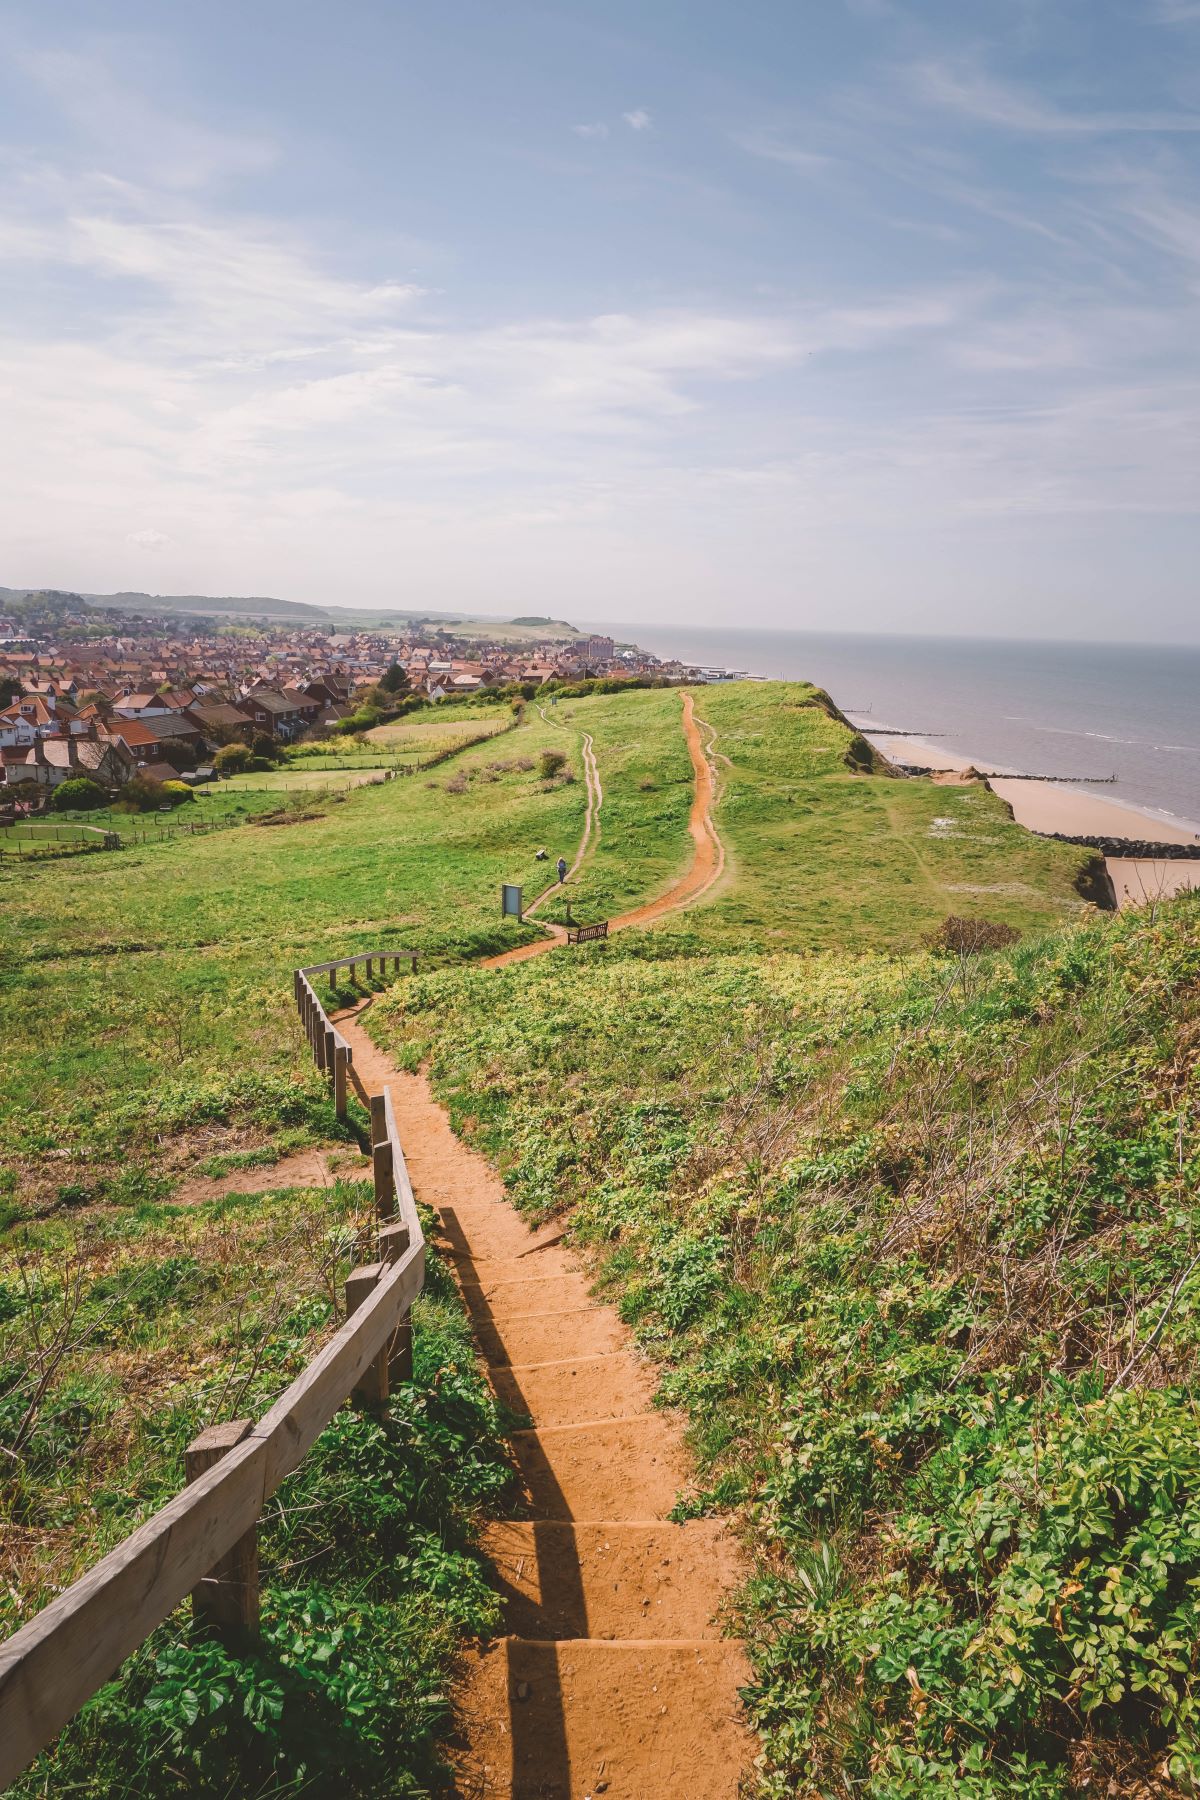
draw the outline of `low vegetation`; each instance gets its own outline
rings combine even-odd
[[[438,1747],[449,1725],[448,1678],[462,1639],[494,1630],[498,1604],[472,1547],[481,1510],[502,1500],[513,1478],[502,1440],[503,1421],[476,1365],[470,1334],[449,1276],[434,1263],[425,1295],[414,1308],[414,1379],[396,1390],[383,1414],[344,1409],[272,1501],[260,1529],[264,1628],[254,1651],[234,1654],[194,1623],[185,1607],[166,1621],[10,1792],[22,1800],[44,1795],[145,1800],[145,1796],[424,1795],[445,1784]],[[179,1479],[181,1447],[200,1421],[259,1412],[333,1321],[332,1281],[353,1241],[369,1189],[280,1196],[265,1212],[221,1208],[183,1233],[172,1219],[173,1254],[151,1255],[153,1233],[138,1236],[143,1253],[90,1284],[87,1298],[106,1346],[118,1342],[136,1360],[167,1362],[171,1331],[186,1332],[193,1345],[186,1359],[176,1350],[172,1390],[135,1389],[137,1455],[130,1470],[96,1451],[104,1376],[78,1373],[37,1428],[38,1451],[26,1444],[24,1512],[58,1519],[65,1471],[98,1484],[97,1504],[120,1536]],[[224,1239],[248,1288],[238,1309],[229,1306],[228,1269],[211,1255],[213,1237]],[[303,1279],[281,1260],[281,1246],[312,1245],[322,1245]],[[129,1367],[112,1402],[130,1410]]]
[[[508,1005],[496,1007],[494,977],[447,970],[398,991],[375,1010],[375,1034],[410,1063],[426,1056],[458,1127],[501,1163],[514,1198],[532,1217],[565,1216],[663,1371],[663,1399],[688,1408],[704,1483],[685,1508],[738,1507],[759,1558],[743,1607],[757,1667],[750,1709],[765,1738],[765,1794],[1008,1797],[1190,1792],[1200,1780],[1200,1717],[1194,1649],[1200,1637],[1200,1453],[1195,1380],[1200,1331],[1200,906],[1192,899],[1160,912],[1087,922],[997,953],[891,959],[734,953],[681,961],[665,936],[520,966]]]
[[[685,1505],[740,1507],[760,1562],[745,1601],[770,1794],[1064,1796],[1088,1778],[1200,1783],[1191,1685],[1200,1531],[1191,1374],[1200,916],[1194,906],[1111,922],[1086,913],[1079,851],[1030,839],[981,785],[947,788],[882,775],[815,689],[769,684],[705,691],[697,707],[718,762],[728,874],[701,906],[653,930],[491,974],[470,965],[538,933],[499,915],[501,881],[539,893],[558,854],[574,857],[586,808],[584,733],[593,739],[605,798],[572,898],[577,921],[612,917],[665,889],[687,866],[693,785],[677,690],[581,691],[416,712],[334,752],[232,777],[173,814],[66,811],[52,829],[117,828],[125,849],[0,869],[0,1603],[13,1627],[178,1486],[182,1448],[204,1423],[258,1411],[322,1341],[368,1205],[356,1143],[298,1046],[289,970],[381,944],[420,950],[423,967],[376,1002],[376,1030],[403,1061],[428,1056],[460,1127],[498,1157],[522,1207],[567,1216],[663,1368],[663,1396],[691,1411],[704,1485]],[[262,1653],[231,1659],[176,1615],[25,1779],[20,1794],[427,1793],[455,1645],[495,1617],[470,1549],[474,1517],[509,1481],[500,1430],[443,1281],[420,1305],[416,1378],[379,1421],[344,1412],[282,1494],[263,1531],[268,1580]],[[196,1198],[195,1183],[317,1149],[334,1160],[329,1185]],[[378,782],[363,756],[439,758],[417,774]]]

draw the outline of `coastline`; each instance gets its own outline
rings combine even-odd
[[[985,773],[989,787],[1011,807],[1015,821],[1030,831],[1044,835],[1058,833],[1071,837],[1110,837],[1170,844],[1194,844],[1200,841],[1200,826],[1061,783],[1006,779],[1001,771]],[[1200,887],[1200,861],[1106,856],[1105,862],[1119,907],[1134,906]],[[900,767],[919,760],[921,765],[960,772],[980,765],[972,759],[919,738],[894,736],[877,727],[868,729],[852,720],[856,728],[890,761]]]

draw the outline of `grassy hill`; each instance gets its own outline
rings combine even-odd
[[[352,605],[307,603],[266,596],[154,595],[132,590],[106,594],[88,593],[80,596],[96,608],[134,614],[196,616],[249,622],[292,623],[335,630],[394,631],[405,633],[416,624],[428,624],[433,630],[444,628],[466,641],[531,642],[567,642],[582,634],[565,621],[492,618],[474,618],[470,615],[417,608],[365,608]],[[0,606],[46,590],[0,587]]]
[[[759,1562],[744,1605],[758,1673],[750,1704],[768,1748],[765,1794],[1008,1797],[1193,1792],[1200,1770],[1195,1658],[1200,1632],[1200,1435],[1194,1376],[1200,1339],[1200,907],[1193,898],[1157,914],[1091,920],[982,960],[735,952],[679,959],[668,937],[610,944],[514,969],[502,1007],[490,975],[452,970],[408,984],[376,1009],[374,1035],[407,1060],[428,1059],[458,1128],[500,1162],[515,1200],[535,1218],[563,1217],[661,1366],[663,1400],[688,1408],[707,1486],[692,1508],[739,1507]]]
[[[1190,1767],[1190,1662],[1171,1637],[1191,1630],[1194,1472],[1187,1441],[1198,918],[1186,905],[1156,919],[1094,920],[1078,888],[1086,857],[1021,833],[987,791],[891,779],[812,687],[740,683],[696,697],[722,773],[716,819],[730,852],[725,879],[694,912],[499,974],[472,967],[481,955],[537,935],[498,916],[500,882],[544,883],[538,849],[571,855],[583,825],[582,734],[592,736],[604,788],[599,835],[574,887],[576,918],[610,917],[664,890],[687,865],[692,778],[676,691],[639,691],[528,707],[514,728],[419,775],[345,793],[305,790],[312,816],[56,863],[0,864],[0,1443],[21,1460],[0,1501],[0,1619],[13,1625],[162,1500],[197,1423],[259,1405],[320,1343],[368,1200],[356,1149],[300,1050],[289,970],[385,942],[422,951],[427,971],[375,1004],[378,1033],[408,1061],[428,1053],[461,1128],[498,1155],[522,1206],[566,1213],[663,1364],[665,1397],[689,1408],[712,1502],[741,1506],[762,1562],[747,1604],[773,1795],[858,1791],[886,1800],[950,1783],[965,1794],[1062,1796],[1069,1767]],[[335,1443],[311,1479],[350,1495],[328,1543],[275,1541],[272,1580],[321,1578],[304,1655],[322,1653],[354,1604],[343,1546],[375,1516],[380,1492],[349,1477],[362,1456],[431,1483],[428,1559],[397,1573],[383,1551],[367,1585],[386,1652],[363,1679],[377,1733],[400,1748],[354,1773],[352,1792],[396,1792],[405,1761],[428,1773],[452,1647],[491,1616],[469,1553],[470,1513],[507,1479],[498,1432],[442,1289],[424,1321],[424,1387],[387,1446]],[[180,1792],[150,1752],[143,1703],[168,1671],[240,1695],[238,1671],[205,1671],[171,1621],[98,1712],[71,1733],[54,1791]],[[333,1157],[329,1186],[282,1181],[272,1198],[179,1199],[184,1181],[261,1170],[316,1146]],[[949,911],[1000,920],[1025,934],[1011,955],[944,962],[922,940]],[[231,1788],[281,1794],[286,1777],[225,1713],[202,1728]],[[401,746],[430,748],[441,732],[513,722],[473,707],[405,721]],[[22,1424],[40,1349],[67,1331],[29,1429]],[[383,1697],[398,1687],[417,1696],[398,1724]],[[453,1493],[440,1485],[449,1453],[467,1470]],[[565,772],[543,775],[544,752],[566,754]]]

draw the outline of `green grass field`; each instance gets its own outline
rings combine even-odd
[[[442,957],[468,955],[533,935],[532,928],[500,924],[499,887],[503,879],[535,879],[537,845],[579,837],[583,786],[542,783],[535,761],[553,731],[536,716],[503,740],[504,756],[486,745],[425,774],[330,797],[318,816],[294,825],[259,826],[17,871],[0,869],[0,990],[5,1028],[0,1043],[0,1149],[7,1165],[3,1192],[46,1195],[62,1184],[103,1185],[119,1157],[122,1180],[158,1180],[162,1169],[187,1158],[184,1146],[160,1143],[166,1113],[199,1100],[213,1111],[247,1079],[269,1084],[282,1099],[313,1079],[302,1067],[290,999],[289,970],[302,960],[319,961],[384,941]]]
[[[231,794],[273,792],[344,792],[352,788],[376,782],[387,772],[389,765],[381,761],[365,767],[347,766],[333,763],[328,766],[311,767],[304,764],[291,764],[283,767],[253,771],[221,778],[218,795]]]
[[[799,686],[745,684],[696,696],[722,761],[717,820],[730,852],[726,880],[695,910],[585,952],[560,952],[501,977],[461,966],[539,934],[499,915],[501,881],[538,893],[559,853],[572,860],[584,818],[583,733],[592,734],[604,790],[599,835],[571,891],[576,919],[608,918],[662,892],[688,865],[692,780],[677,690],[652,690],[527,706],[516,729],[510,707],[460,707],[403,721],[373,739],[391,753],[431,755],[487,728],[498,735],[416,775],[376,785],[292,762],[279,778],[299,791],[246,791],[230,781],[167,818],[169,828],[210,814],[239,820],[234,829],[41,865],[0,863],[0,1448],[19,1439],[34,1309],[79,1306],[85,1327],[49,1386],[36,1459],[21,1438],[22,1478],[6,1486],[0,1547],[13,1619],[117,1536],[177,1479],[180,1448],[194,1428],[304,1360],[329,1324],[324,1289],[350,1253],[361,1195],[352,1185],[181,1208],[171,1203],[185,1177],[262,1163],[312,1145],[351,1144],[305,1054],[293,1011],[291,968],[382,945],[421,951],[428,973],[404,980],[376,1010],[380,1028],[409,1058],[430,1044],[460,1122],[499,1152],[527,1204],[568,1194],[592,1234],[593,1200],[575,1178],[584,1169],[613,1232],[653,1230],[653,1257],[667,1257],[673,1217],[682,1231],[678,1280],[716,1301],[704,1207],[719,1238],[763,1174],[742,1146],[699,1203],[672,1188],[676,1112],[683,1144],[721,1082],[744,1079],[768,1097],[794,1066],[763,1047],[762,1030],[835,1032],[870,1015],[926,1020],[918,941],[949,912],[981,914],[1035,933],[1079,912],[1079,852],[1029,839],[982,788],[946,789],[851,772],[852,734]],[[92,1743],[105,1779],[133,1781],[120,1745],[164,1746],[116,1699],[71,1740],[45,1791],[105,1792],[85,1767]],[[395,1666],[415,1667],[430,1704],[403,1727],[424,1758],[443,1712],[436,1691],[458,1620],[486,1614],[470,1576],[456,1571],[432,1656],[423,1662],[403,1632]],[[144,1698],[181,1646],[175,1638],[150,1650],[119,1692]],[[290,1792],[249,1758],[229,1775],[265,1793]],[[677,1392],[704,1422],[708,1374]],[[726,1442],[698,1439],[719,1485]],[[441,1550],[457,1552],[465,1527],[452,1507]],[[714,1384],[738,1431],[750,1432],[726,1385]],[[867,955],[837,965],[817,952],[832,944]],[[603,1067],[613,1108],[593,1103],[594,1074]],[[451,1058],[443,1030],[457,1020],[464,1042]],[[769,1344],[797,1342],[772,1314]],[[565,754],[566,768],[546,776],[539,758]],[[615,1175],[605,1145],[631,1156]],[[155,817],[113,822],[155,832]],[[726,1319],[733,1362],[746,1353]]]
[[[1200,1781],[1200,1401],[1200,904],[1195,896],[1154,913],[1096,917],[985,958],[733,952],[680,960],[667,933],[627,936],[511,969],[505,1007],[484,972],[447,969],[398,988],[373,1009],[370,1030],[401,1062],[427,1062],[458,1129],[500,1165],[514,1200],[536,1221],[555,1218],[586,1251],[660,1370],[662,1398],[689,1411],[703,1489],[693,1511],[733,1509],[759,1558],[740,1610],[757,1671],[749,1702],[766,1747],[761,1796],[860,1794],[867,1800],[919,1800],[943,1792],[980,1800],[1073,1800],[1085,1792],[1182,1797]]]
[[[913,947],[948,914],[982,915],[1025,929],[1051,925],[1077,914],[1082,903],[1074,882],[1086,857],[1074,847],[1039,841],[1013,823],[1004,804],[980,786],[944,787],[929,781],[858,775],[844,765],[855,734],[814,703],[814,691],[780,683],[738,683],[711,687],[697,696],[697,715],[712,727],[722,789],[718,817],[732,863],[729,883],[688,923],[708,946],[739,943],[769,948]]]

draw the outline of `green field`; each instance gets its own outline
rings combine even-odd
[[[371,766],[361,767],[332,765],[315,767],[298,764],[277,768],[253,771],[221,778],[219,793],[306,792],[345,792],[352,788],[377,782],[385,775],[390,765],[380,762]]]
[[[223,783],[161,821],[168,831],[209,815],[238,821],[231,829],[50,863],[0,863],[0,1446],[21,1457],[21,1475],[3,1488],[0,1559],[13,1620],[123,1531],[177,1481],[180,1448],[198,1425],[280,1385],[329,1328],[328,1287],[351,1254],[362,1192],[354,1183],[180,1207],[172,1199],[193,1175],[258,1166],[311,1146],[339,1147],[354,1168],[354,1144],[303,1053],[291,998],[291,968],[385,945],[421,951],[425,969],[375,1006],[378,1031],[409,1061],[429,1049],[460,1125],[498,1154],[523,1205],[569,1209],[582,1240],[610,1252],[610,1274],[667,1369],[667,1392],[690,1407],[715,1496],[745,1505],[781,1581],[822,1521],[775,1501],[780,1407],[806,1397],[810,1362],[831,1394],[841,1391],[822,1344],[874,1326],[883,1279],[894,1286],[900,1362],[844,1386],[846,1404],[887,1419],[926,1365],[920,1293],[945,1281],[937,1232],[878,1247],[896,1204],[921,1209],[966,1190],[946,1132],[923,1151],[904,1136],[900,1095],[926,1128],[944,1095],[1012,1093],[1061,1052],[1041,1028],[1061,988],[1063,1031],[1093,1029],[1071,997],[1072,938],[1038,948],[1041,932],[1082,914],[1080,852],[1023,834],[989,793],[861,772],[854,735],[804,686],[741,684],[696,695],[721,769],[716,821],[730,853],[725,878],[697,908],[585,952],[559,952],[497,976],[468,965],[541,934],[499,916],[501,881],[538,893],[559,853],[572,860],[584,822],[583,733],[592,736],[604,791],[598,836],[570,891],[576,919],[610,918],[664,891],[689,865],[692,780],[677,690],[644,690],[526,706],[449,706],[371,734],[386,754],[451,755],[422,773],[378,784],[291,760],[271,792],[262,774]],[[437,1301],[430,1315],[429,1381],[443,1365],[480,1455],[430,1526],[432,1563],[409,1575],[400,1614],[376,1621],[422,1701],[396,1728],[422,1771],[445,1716],[439,1688],[456,1633],[488,1617],[473,1565],[453,1563],[441,1590],[438,1558],[467,1544],[470,1507],[505,1480],[457,1326]],[[168,1627],[34,1791],[135,1792],[155,1757],[183,1755],[141,1718],[141,1703],[180,1647],[177,1627]],[[792,1627],[770,1622],[781,1588],[749,1598],[763,1684],[758,1705],[785,1794],[807,1732]],[[921,940],[951,911],[1007,922],[1026,934],[1010,976],[931,962]],[[21,1429],[36,1307],[50,1323],[78,1305],[82,1327],[48,1383],[35,1434]],[[836,1464],[829,1539],[857,1571],[863,1509],[891,1507],[892,1489],[856,1487]],[[231,1751],[226,1791],[292,1792],[224,1716],[205,1728]],[[880,1690],[864,1757],[892,1755],[893,1692]],[[441,1592],[428,1658],[412,1641],[420,1594]],[[346,1792],[398,1792],[399,1752]],[[408,1413],[399,1435],[432,1480],[437,1457]],[[836,1412],[837,1454],[857,1469],[854,1431]],[[381,1566],[371,1573],[371,1604],[400,1605]],[[1039,1354],[1021,1394],[1050,1391]],[[366,1685],[377,1709],[389,1680],[378,1665]],[[931,1391],[940,1406],[946,1365],[932,1358]],[[903,1089],[910,1039],[922,1079]],[[352,1603],[331,1577],[331,1618]],[[113,824],[157,832],[157,814]],[[344,1576],[336,1529],[327,1567]],[[1078,940],[1107,944],[1107,922]],[[1128,953],[1149,981],[1138,938]],[[494,741],[455,748],[484,729]]]
[[[663,932],[515,967],[506,1007],[483,972],[445,970],[404,985],[374,1008],[370,1028],[401,1062],[427,1061],[457,1128],[501,1166],[514,1200],[536,1220],[560,1219],[661,1368],[663,1398],[688,1410],[704,1489],[693,1510],[735,1510],[759,1558],[740,1611],[757,1669],[750,1710],[765,1738],[764,1796],[862,1794],[872,1800],[918,1800],[943,1791],[977,1800],[1068,1800],[1100,1782],[1119,1795],[1192,1793],[1200,1776],[1200,1421],[1195,1380],[1200,1341],[1200,906],[1194,898],[1155,913],[1102,917],[983,959],[734,952],[680,961]]]

